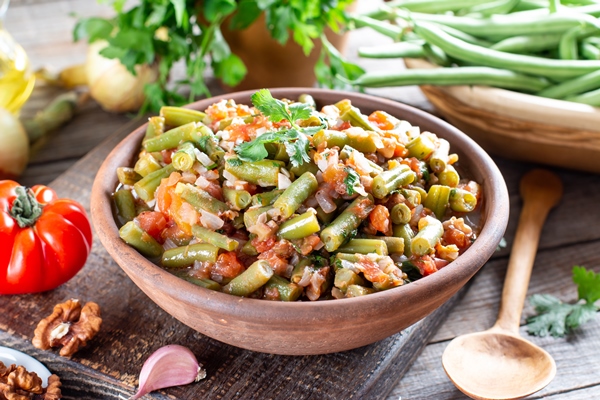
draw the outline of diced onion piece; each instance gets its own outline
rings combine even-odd
[[[240,179],[236,177],[236,176],[232,174],[228,171],[227,170],[223,170],[223,177],[228,181],[229,181],[236,183],[234,182]]]
[[[315,197],[320,206],[323,210],[327,214],[331,213],[337,209],[337,205],[333,201],[327,190],[321,189],[316,192]]]
[[[194,152],[197,159],[200,163],[206,167],[212,166],[214,163],[209,157],[208,155],[196,148],[194,148]]]
[[[290,179],[288,177],[281,173],[278,173],[278,189],[284,189],[288,188],[291,184],[292,183]]]
[[[195,185],[202,189],[205,189],[210,186],[210,182],[203,176],[199,176],[195,182]]]
[[[224,221],[216,215],[206,211],[201,211],[201,215],[200,220],[201,223],[205,228],[213,230],[217,230],[222,228],[224,224]]]

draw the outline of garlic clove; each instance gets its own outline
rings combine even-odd
[[[128,400],[133,400],[138,399],[150,392],[159,389],[176,386],[185,385],[206,378],[206,372],[198,362],[194,354],[186,347],[179,345],[168,345],[158,349],[147,359],[142,367],[139,378],[139,383],[138,392]]]

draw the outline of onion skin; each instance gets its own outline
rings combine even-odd
[[[14,179],[21,175],[27,164],[29,157],[29,140],[25,130],[17,118],[9,112],[3,108],[0,108],[0,179]]]
[[[121,63],[119,59],[108,59],[99,54],[102,49],[108,45],[106,41],[97,41],[89,45],[85,67],[87,82],[91,95],[101,106],[106,111],[118,113],[138,111],[145,99],[144,90],[145,85],[156,81],[158,77],[158,70],[157,66],[141,65],[136,66],[136,76],[130,73]]]

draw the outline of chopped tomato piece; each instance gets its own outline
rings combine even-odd
[[[376,230],[381,232],[388,236],[392,234],[391,230],[392,226],[390,218],[389,210],[385,206],[381,205],[377,205],[374,209],[369,215],[369,219],[372,225]]]
[[[213,273],[220,275],[227,278],[233,278],[237,276],[242,273],[245,269],[241,262],[238,259],[235,252],[225,252],[220,254],[215,265],[212,270]]]
[[[437,264],[433,258],[429,255],[425,255],[412,260],[413,264],[418,267],[420,271],[422,276],[427,276],[432,274],[438,271]]]
[[[136,217],[140,227],[155,239],[160,242],[162,241],[161,232],[167,226],[167,222],[164,216],[161,212],[151,211],[146,211],[141,213]]]
[[[369,115],[368,120],[376,125],[379,129],[384,130],[390,130],[394,129],[394,124],[389,119],[387,114],[381,111],[375,111]]]

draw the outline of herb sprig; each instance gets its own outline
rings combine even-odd
[[[597,274],[593,271],[580,266],[574,266],[572,274],[573,282],[578,285],[578,302],[571,304],[562,302],[554,296],[547,294],[536,294],[530,297],[529,301],[535,308],[538,315],[531,317],[527,319],[527,328],[529,333],[536,336],[545,336],[550,335],[554,337],[562,337],[571,331],[594,317],[600,309],[600,306],[595,304],[600,298],[600,274]]]
[[[241,160],[248,161],[258,161],[268,157],[268,152],[264,144],[273,143],[283,144],[290,159],[292,166],[299,166],[306,162],[310,162],[310,158],[308,154],[309,146],[309,142],[306,136],[310,136],[322,129],[325,126],[318,126],[300,127],[296,122],[297,120],[306,119],[311,116],[312,110],[309,105],[301,103],[288,104],[280,100],[273,97],[268,89],[261,89],[253,94],[251,98],[253,105],[273,122],[277,123],[286,120],[290,123],[291,128],[266,133],[259,136],[252,141],[243,143],[235,147],[235,151]]]
[[[361,68],[345,61],[333,46],[325,39],[325,29],[329,28],[336,32],[343,30],[349,23],[344,11],[354,0],[202,0],[140,0],[136,6],[125,11],[125,0],[97,0],[110,3],[117,14],[114,18],[81,18],[74,28],[73,35],[75,41],[86,38],[90,42],[105,40],[109,44],[100,53],[105,57],[118,59],[135,76],[135,65],[146,64],[158,64],[159,79],[145,87],[146,107],[158,112],[162,105],[179,105],[190,102],[200,95],[210,97],[210,92],[204,81],[205,71],[210,67],[213,71],[213,75],[229,86],[234,87],[241,82],[248,70],[241,59],[232,52],[220,31],[229,17],[229,29],[245,29],[257,20],[261,13],[265,14],[267,28],[273,38],[283,44],[292,39],[299,44],[307,55],[313,50],[316,40],[323,41],[320,60],[314,69],[320,84],[329,88],[346,86],[335,75],[341,75],[351,80],[364,72]],[[172,68],[178,61],[184,61],[186,77],[176,82],[169,81]],[[182,95],[186,90],[190,94],[186,97]]]

